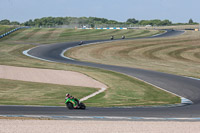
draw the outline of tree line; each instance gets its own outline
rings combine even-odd
[[[31,19],[23,23],[20,23],[16,21],[12,21],[5,19],[0,21],[0,25],[14,25],[33,26],[47,26],[66,25],[74,24],[85,25],[89,25],[92,27],[99,24],[123,24],[130,25],[128,24],[137,25],[143,25],[160,26],[166,26],[180,24],[178,25],[193,24],[199,24],[192,21],[194,20],[191,19],[187,22],[189,23],[173,23],[169,20],[161,20],[157,19],[151,20],[138,20],[134,18],[130,18],[125,22],[121,22],[114,20],[109,20],[105,18],[91,17],[44,17],[38,19],[38,18],[33,20]]]
[[[5,19],[0,21],[0,25],[22,25],[20,23],[16,21],[12,21],[12,22],[9,20]]]

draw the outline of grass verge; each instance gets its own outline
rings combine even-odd
[[[5,25],[0,25],[0,35],[5,33],[13,29],[15,29],[15,26]]]
[[[55,106],[62,106],[66,105],[64,103],[65,93],[69,93],[78,97],[81,98],[97,91],[98,89],[93,88],[81,87],[68,86],[64,85],[60,85],[41,83],[28,82],[11,80],[4,79],[0,79],[0,104],[5,105],[36,105]]]

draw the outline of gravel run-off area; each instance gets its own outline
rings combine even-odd
[[[0,65],[0,78],[5,79],[17,80],[33,82],[47,83],[64,85],[79,86],[85,87],[100,88],[107,88],[107,86],[100,82],[92,78],[81,73],[71,71],[57,70],[46,69],[30,68],[20,67],[8,66]]]
[[[200,130],[200,122],[186,122],[166,121],[90,121],[82,120],[84,121],[66,120],[18,120],[0,119],[0,133],[198,133]]]

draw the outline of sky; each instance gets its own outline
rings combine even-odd
[[[48,16],[57,17],[65,17],[69,16],[74,17],[96,17],[105,18],[122,22],[125,22],[129,18],[134,18],[139,20],[162,19],[160,20],[168,19],[175,23],[180,22],[187,23],[191,17],[195,22],[200,22],[200,16],[198,12],[200,13],[200,0],[0,0],[0,20],[7,19],[14,21],[24,22],[30,19],[34,20],[35,18],[50,17]]]

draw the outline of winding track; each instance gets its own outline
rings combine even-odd
[[[200,118],[200,80],[193,79],[175,75],[169,74],[153,71],[131,68],[118,66],[99,64],[79,61],[73,60],[68,59],[61,56],[62,52],[67,49],[73,47],[78,46],[79,42],[72,42],[68,43],[63,43],[48,45],[42,45],[38,47],[32,49],[28,51],[28,54],[35,57],[51,61],[85,66],[94,67],[113,71],[122,73],[140,79],[157,86],[173,93],[191,100],[194,103],[191,105],[175,107],[156,107],[140,108],[136,107],[130,108],[104,108],[88,107],[87,110],[74,110],[72,111],[68,110],[64,107],[45,107],[23,106],[0,106],[0,115],[38,115],[61,116],[107,116],[130,117],[147,117],[170,118]],[[149,37],[145,37],[147,38],[164,37],[168,37],[176,35],[179,35],[183,33],[183,31],[177,31],[169,30],[165,33],[157,36]],[[85,41],[83,45],[90,43],[94,43],[106,41],[111,41],[109,40],[96,40],[92,41]],[[138,37],[134,39],[139,39]]]

